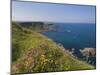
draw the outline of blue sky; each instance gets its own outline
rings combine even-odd
[[[95,6],[84,6],[78,5],[58,4],[41,3],[29,2],[20,2],[12,1],[12,20],[15,21],[41,21],[56,22],[63,22],[78,23],[95,23]]]

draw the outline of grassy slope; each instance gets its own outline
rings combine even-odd
[[[82,61],[80,61],[71,56],[70,54],[62,50],[56,43],[39,33],[34,32],[30,30],[23,28],[19,26],[15,23],[13,23],[12,26],[12,48],[13,46],[12,51],[12,73],[18,73],[35,72],[44,72],[57,71],[74,70],[90,69],[94,69],[94,67]]]

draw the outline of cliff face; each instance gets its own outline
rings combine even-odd
[[[41,31],[49,31],[55,29],[53,28],[54,24],[50,23],[45,23],[47,22],[43,23],[45,22],[17,22],[19,25],[33,30],[36,31],[40,32]]]
[[[80,51],[83,55],[84,56],[95,56],[96,55],[96,51],[95,48],[83,48],[85,49],[81,49]]]
[[[85,49],[80,49],[81,54],[82,52],[83,57],[85,57],[85,59],[88,63],[93,65],[96,66],[96,49],[94,48],[83,48]]]
[[[19,73],[40,72],[47,72],[60,71],[77,70],[81,70],[94,69],[94,67],[90,65],[85,62],[79,60],[73,57],[70,53],[66,52],[53,41],[45,36],[44,36],[41,34],[34,31],[34,30],[32,31],[29,29],[22,27],[19,25],[15,23],[12,23],[12,67],[11,71],[12,69],[12,74]]]

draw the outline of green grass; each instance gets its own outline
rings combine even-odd
[[[43,35],[34,31],[24,28],[19,25],[15,24],[17,23],[12,23],[12,71],[13,75],[15,73],[20,73],[35,72],[33,73],[38,72],[44,72],[61,71],[77,70],[81,70],[94,69],[94,67],[90,65],[85,62],[81,61],[77,59],[72,56],[67,52],[63,51],[57,44],[50,39]]]

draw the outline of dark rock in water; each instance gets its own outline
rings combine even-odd
[[[80,52],[78,48],[73,49],[75,50],[71,49],[73,50],[73,55],[74,55],[79,58],[83,58],[83,56],[81,52]]]
[[[96,66],[96,52],[95,48],[89,48],[79,49],[73,48],[75,49],[71,48],[73,49],[71,50],[73,55],[79,59],[85,61],[90,64]]]
[[[88,62],[87,60],[88,63],[93,65],[96,66],[96,57],[88,57]]]

